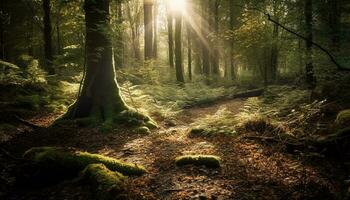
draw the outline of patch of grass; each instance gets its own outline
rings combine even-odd
[[[123,185],[122,184],[125,179],[126,179],[121,173],[112,171],[108,169],[105,165],[101,164],[90,164],[82,171],[82,175],[80,180],[85,182],[89,184],[94,192],[94,195],[96,199],[101,200],[106,200],[115,199],[118,194],[119,194],[121,190]]]
[[[92,164],[100,163],[105,165],[109,169],[113,171],[117,171],[125,175],[141,175],[146,173],[146,169],[142,166],[140,166],[130,163],[125,162],[115,159],[97,154],[93,154],[86,152],[77,151],[70,149],[54,147],[36,147],[32,148],[25,152],[24,157],[28,158],[32,160],[40,166],[50,170],[64,170],[76,173],[84,169],[87,165]]]
[[[222,107],[218,109],[218,110],[215,114],[211,115],[207,115],[203,117],[198,119],[193,123],[191,125],[190,135],[193,136],[202,136],[225,135],[235,135],[236,133],[234,125],[235,125],[235,121],[233,113],[229,111],[224,107]]]
[[[192,165],[196,165],[198,166],[203,165],[210,168],[217,168],[221,166],[221,158],[217,156],[209,155],[185,155],[183,156],[178,157],[175,159],[175,163],[177,166]]]

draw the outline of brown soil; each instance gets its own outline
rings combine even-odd
[[[4,144],[0,153],[1,167],[2,171],[0,175],[6,185],[1,186],[0,198],[17,199],[92,199],[88,186],[82,186],[68,181],[51,184],[31,183],[30,181],[36,169],[24,168],[23,162],[10,157],[19,157],[26,149],[36,146],[65,146],[100,154],[143,165],[147,168],[148,173],[140,177],[130,177],[126,184],[125,199],[271,199],[334,199],[342,197],[344,175],[338,164],[323,158],[306,159],[298,154],[287,153],[282,145],[265,143],[231,136],[199,137],[194,138],[188,136],[189,124],[197,118],[214,113],[221,107],[225,107],[233,113],[238,113],[245,100],[241,99],[225,101],[209,107],[193,108],[186,110],[176,118],[172,127],[164,126],[150,135],[138,135],[129,131],[126,127],[117,128],[109,133],[100,133],[97,129],[79,128],[73,126],[55,127],[30,132],[26,131]],[[211,154],[220,156],[224,162],[220,169],[208,169],[204,167],[175,167],[174,158],[184,154]],[[53,120],[53,116],[39,116],[30,121],[46,126],[49,120]]]

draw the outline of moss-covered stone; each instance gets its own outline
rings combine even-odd
[[[337,117],[335,121],[336,125],[344,128],[345,127],[350,127],[350,109],[346,109],[348,110],[344,110],[338,113]]]
[[[89,184],[94,192],[94,195],[96,199],[101,200],[107,200],[116,199],[116,198],[122,189],[123,185],[124,184],[122,184],[125,179],[125,178],[121,173],[112,171],[108,169],[105,165],[101,164],[90,164],[82,171],[82,175],[80,180],[85,182]]]
[[[149,128],[145,126],[141,126],[143,127],[138,127],[136,130],[137,133],[142,134],[151,134],[151,132]]]
[[[64,170],[70,172],[77,173],[85,168],[87,165],[92,164],[101,163],[105,165],[109,169],[113,171],[117,171],[125,175],[141,175],[146,173],[145,167],[125,162],[115,159],[97,154],[93,154],[86,152],[77,151],[73,149],[62,148],[54,147],[35,147],[37,148],[32,148],[25,152],[24,157],[32,160],[40,166],[46,169],[58,170],[60,171]]]
[[[177,166],[192,165],[203,165],[210,168],[216,168],[220,167],[221,163],[221,158],[217,156],[209,155],[186,155],[178,157],[175,160],[175,162]]]

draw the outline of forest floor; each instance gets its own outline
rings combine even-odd
[[[243,135],[232,136],[218,135],[207,137],[190,137],[189,132],[191,123],[207,115],[214,115],[219,109],[224,107],[235,114],[242,108],[246,99],[236,99],[232,100],[221,101],[209,106],[196,107],[185,110],[171,121],[158,121],[161,128],[148,135],[141,135],[132,133],[126,128],[121,127],[108,133],[101,134],[98,129],[69,127],[57,127],[22,133],[6,143],[3,148],[12,155],[19,156],[30,147],[39,146],[59,146],[74,147],[81,150],[104,155],[146,166],[148,173],[140,177],[130,177],[126,183],[125,199],[132,199],[289,199],[335,199],[344,189],[344,174],[340,166],[334,161],[320,157],[315,157],[308,159],[297,154],[288,153],[282,144],[264,142],[245,138]],[[11,183],[11,174],[15,171],[22,180],[30,176],[31,170],[20,165],[17,160],[3,153],[0,153],[1,166],[5,166],[0,177],[8,176],[9,187],[1,194],[11,199],[92,199],[88,187],[74,184],[68,181],[55,184],[44,185],[40,184],[28,184],[28,180],[18,181],[22,183]],[[194,166],[177,167],[174,162],[175,157],[185,154],[208,154],[220,156],[223,162],[221,168],[216,169]],[[30,120],[41,126],[48,126],[56,116],[43,114]]]

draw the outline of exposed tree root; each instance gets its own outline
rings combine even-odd
[[[24,157],[28,159],[32,160],[46,172],[56,172],[54,171],[63,172],[72,175],[76,174],[82,170],[90,164],[94,164],[99,163],[104,164],[109,170],[116,171],[128,176],[135,175],[141,175],[146,173],[146,169],[142,166],[140,166],[130,163],[123,162],[115,159],[97,154],[93,154],[85,152],[77,151],[73,149],[53,147],[38,147],[30,149],[24,153]]]
[[[123,182],[125,178],[121,173],[112,171],[108,169],[105,165],[101,164],[90,164],[83,170],[81,174],[81,178],[79,180],[90,185],[93,192],[94,196],[97,200],[107,200],[118,199],[118,195],[119,195],[123,188]]]

